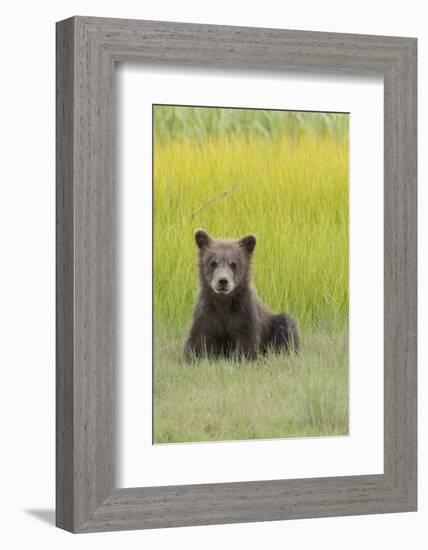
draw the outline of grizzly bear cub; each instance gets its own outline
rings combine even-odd
[[[188,358],[208,356],[213,357],[230,357],[255,359],[259,352],[263,353],[269,349],[298,352],[299,347],[299,337],[296,323],[292,317],[283,313],[277,314],[273,313],[260,301],[251,285],[251,262],[256,243],[256,237],[252,235],[245,236],[239,240],[215,240],[200,228],[195,234],[196,243],[199,249],[199,267],[200,289],[198,300],[195,308],[192,326],[185,347],[185,354]]]

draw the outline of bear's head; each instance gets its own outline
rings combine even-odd
[[[249,280],[252,256],[256,243],[256,237],[253,235],[247,235],[238,240],[222,240],[212,238],[207,232],[202,229],[198,229],[195,233],[195,240],[199,250],[199,265],[201,282],[204,286],[208,286],[216,294],[225,296],[231,294],[236,289],[249,284]]]

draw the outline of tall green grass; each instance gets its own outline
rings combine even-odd
[[[156,106],[154,110],[154,215],[155,441],[164,442],[347,433],[347,379],[348,251],[348,115],[270,111],[167,107]],[[254,264],[254,283],[261,298],[273,310],[290,312],[298,321],[302,335],[303,348],[299,358],[271,356],[254,365],[245,363],[240,370],[233,363],[204,361],[196,368],[182,368],[180,351],[191,319],[197,285],[196,250],[193,235],[197,227],[202,227],[215,237],[238,237],[251,232],[257,236]]]
[[[154,106],[154,128],[157,141],[187,138],[195,142],[203,142],[207,137],[223,139],[233,134],[237,134],[270,139],[274,139],[285,135],[294,139],[307,133],[315,133],[319,136],[328,136],[339,140],[347,138],[348,130],[348,115],[333,113],[282,111],[255,109],[240,109],[218,108],[162,106]]]

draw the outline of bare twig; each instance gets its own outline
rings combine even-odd
[[[191,213],[191,220],[193,220],[197,214],[198,214],[204,210],[213,203],[223,199],[237,189],[241,187],[246,184],[238,184],[226,190],[225,190],[221,193],[215,197],[207,201],[198,209]]]

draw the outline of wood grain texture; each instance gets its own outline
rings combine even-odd
[[[416,39],[405,38],[127,20],[77,17],[57,23],[57,525],[72,532],[84,532],[288,519],[296,518],[409,511],[416,510],[417,490],[416,413]],[[384,474],[346,477],[123,489],[114,488],[115,426],[114,416],[115,328],[115,206],[113,109],[114,95],[114,67],[116,62],[192,66],[251,71],[335,72],[340,74],[383,75],[385,94],[385,258],[384,291],[385,379]]]
[[[56,293],[56,512],[57,525],[65,529],[72,530],[74,525],[74,440],[73,433],[74,411],[74,351],[73,347],[74,321],[73,301],[74,289],[73,269],[74,263],[74,246],[73,239],[74,213],[73,209],[74,199],[74,171],[73,167],[74,157],[74,107],[73,103],[74,91],[74,23],[59,24],[56,39],[56,95],[57,99],[56,118]]]

